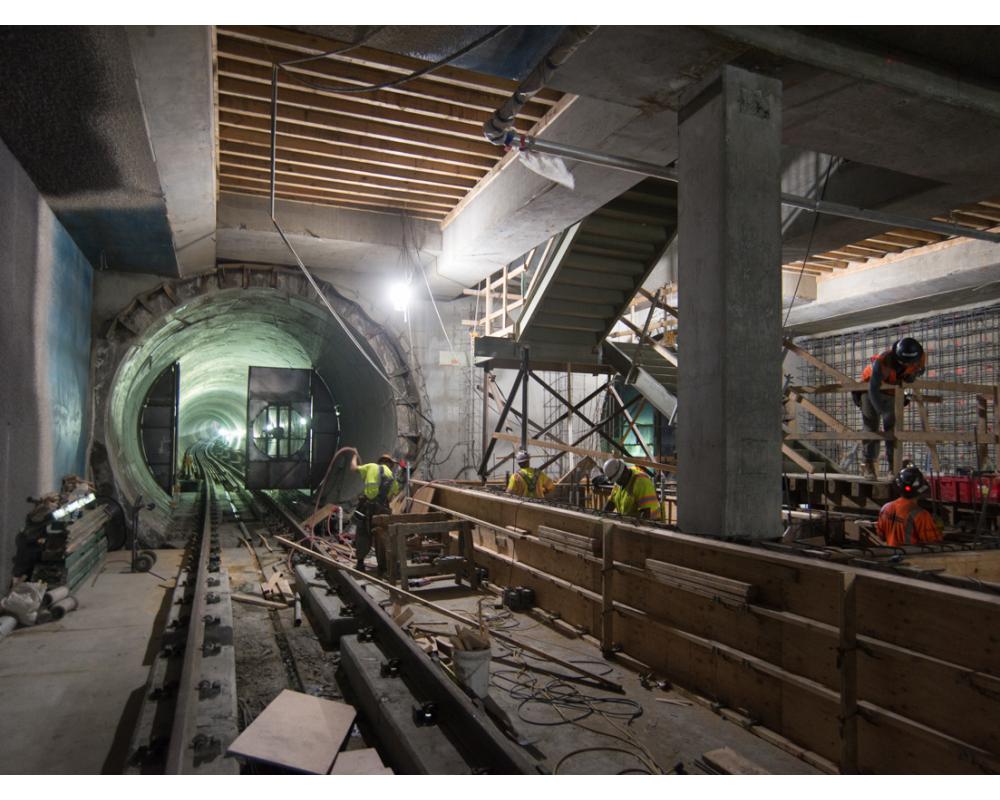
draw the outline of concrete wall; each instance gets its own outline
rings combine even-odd
[[[86,448],[90,427],[89,397],[90,377],[90,320],[92,289],[92,268],[5,145],[0,142],[0,339],[3,343],[3,379],[0,383],[0,412],[3,421],[0,460],[0,592],[5,592],[11,576],[15,539],[29,507],[23,499],[57,489],[63,474],[84,473]]]

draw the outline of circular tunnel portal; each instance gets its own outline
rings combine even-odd
[[[339,412],[341,443],[357,447],[363,459],[372,459],[385,450],[414,461],[417,441],[407,431],[420,430],[412,416],[420,412],[411,403],[397,403],[397,397],[418,397],[394,336],[365,316],[356,305],[327,293],[370,357],[399,385],[391,387],[373,368],[326,309],[292,292],[263,288],[229,288],[195,296],[151,321],[123,353],[107,392],[104,432],[108,460],[120,499],[131,504],[138,496],[155,501],[158,510],[145,515],[140,530],[145,544],[163,542],[169,517],[169,497],[156,481],[146,460],[139,423],[150,389],[162,372],[176,362],[179,366],[177,417],[177,459],[195,442],[221,439],[240,454],[246,446],[248,367],[314,368],[328,389]],[[340,468],[334,471],[324,493],[326,497],[346,497],[356,491],[354,475]]]

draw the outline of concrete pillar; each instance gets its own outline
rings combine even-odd
[[[780,535],[781,473],[781,328],[780,213],[781,83],[777,80],[729,66],[682,107],[679,116],[679,342],[678,489],[679,523],[682,530],[703,535],[762,538]]]

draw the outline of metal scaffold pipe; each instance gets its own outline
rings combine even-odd
[[[980,230],[944,222],[911,217],[808,198],[783,192],[780,197],[781,204],[821,214],[859,220],[897,227],[905,227],[953,236],[970,238],[1000,244],[1000,233]],[[527,152],[542,153],[577,161],[677,183],[678,175],[676,168],[661,166],[638,160],[544,140],[508,131],[504,141],[505,146]]]

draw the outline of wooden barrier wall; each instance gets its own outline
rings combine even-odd
[[[1000,597],[682,534],[447,485],[427,485],[416,496],[500,527],[513,527],[509,535],[480,525],[475,528],[477,562],[489,568],[492,583],[533,587],[537,605],[600,638],[606,652],[618,648],[674,682],[738,711],[850,772],[895,773],[1000,773]],[[683,584],[665,584],[646,565],[647,558],[752,585],[751,602],[734,602]],[[540,541],[536,534],[539,524],[606,543],[595,557]]]

